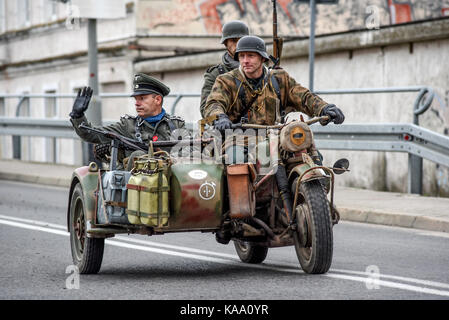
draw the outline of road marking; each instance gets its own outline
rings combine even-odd
[[[60,235],[69,236],[69,232],[55,229],[53,229],[36,225],[28,225],[23,223],[11,221],[0,219],[0,223],[3,224],[7,225],[26,229],[39,231],[51,233]]]
[[[117,237],[117,240],[106,239],[106,244],[114,246],[161,254],[186,258],[241,267],[284,272],[304,274],[299,268],[299,264],[295,265],[287,263],[282,263],[275,265],[264,264],[256,265],[242,264],[235,255],[219,253],[198,249],[158,243],[147,241],[122,237]],[[71,235],[66,231],[62,231],[67,228],[61,225],[51,224],[45,222],[0,215],[0,224],[32,230],[67,236]],[[378,279],[376,283],[380,286],[422,293],[449,297],[449,291],[427,288],[406,284],[383,280]],[[324,276],[337,279],[354,281],[367,283],[368,279],[368,275],[364,272],[336,269],[332,269],[327,273],[320,276]],[[425,285],[445,288],[449,288],[448,284],[411,278],[380,274],[379,277],[418,283]],[[151,246],[156,246],[191,252],[225,257],[227,259],[195,254],[156,248]],[[335,272],[363,275],[359,277],[356,276],[332,273]],[[138,243],[143,245],[132,244],[127,242],[131,242]]]
[[[39,221],[21,218],[14,217],[10,216],[2,215],[0,213],[0,219],[5,219],[15,221],[22,222],[34,225],[46,227],[49,227],[57,229],[67,230],[67,226],[57,225],[59,224],[54,224],[46,222]]]

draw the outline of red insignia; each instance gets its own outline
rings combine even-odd
[[[158,140],[158,136],[153,136],[152,139],[153,143],[154,142]]]

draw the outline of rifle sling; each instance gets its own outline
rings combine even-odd
[[[237,88],[239,88],[238,94],[238,98],[239,98],[244,108],[243,109],[241,113],[240,118],[246,117],[249,110],[257,98],[256,94],[247,104],[246,101],[246,95],[242,83],[238,78],[234,78]],[[279,100],[280,102],[281,100],[281,96],[279,84],[275,76],[272,74],[270,78],[271,79],[271,83]]]

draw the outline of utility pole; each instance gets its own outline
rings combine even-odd
[[[296,0],[297,2],[304,3],[309,3],[310,11],[310,24],[309,29],[310,27],[309,42],[309,90],[313,92],[314,90],[314,73],[315,51],[315,38],[316,16],[316,4],[338,4],[338,0]]]
[[[314,71],[315,49],[315,32],[316,10],[316,5],[315,0],[310,0],[309,7],[310,5],[310,24],[309,47],[309,89],[312,93],[314,90]]]
[[[91,123],[95,126],[101,126],[102,122],[101,101],[99,95],[98,75],[97,38],[97,19],[89,18],[88,22],[88,85],[93,89],[92,99],[86,112],[86,116]],[[83,163],[87,164],[93,161],[98,161],[94,158],[93,151],[93,145],[89,143],[83,142]]]

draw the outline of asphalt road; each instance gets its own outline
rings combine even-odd
[[[5,181],[0,182],[0,299],[100,299],[225,300],[274,299],[278,300],[325,299],[449,299],[449,234],[357,223],[341,222],[334,227],[334,254],[331,269],[326,275],[308,275],[301,271],[293,246],[270,249],[264,264],[254,266],[240,262],[232,245],[223,245],[216,242],[213,233],[183,233],[149,237],[138,235],[129,236],[121,235],[106,241],[102,267],[98,275],[83,275],[79,278],[73,273],[69,239],[66,229],[66,208],[68,189]]]

